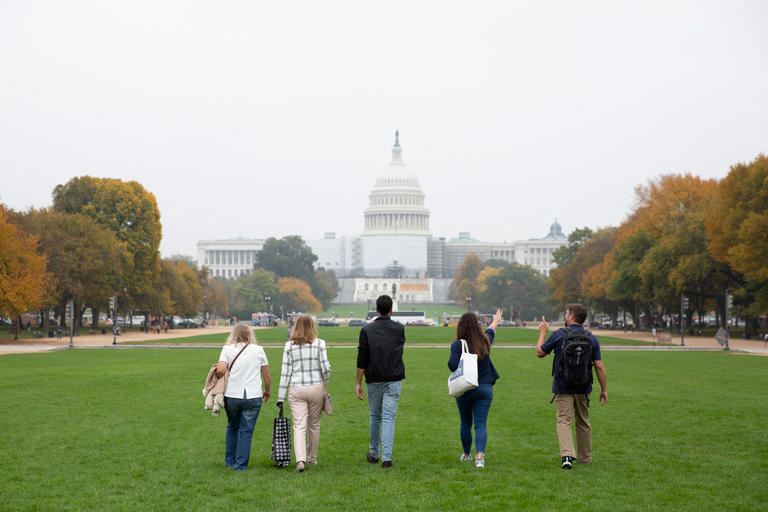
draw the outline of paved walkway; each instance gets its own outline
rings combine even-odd
[[[73,342],[75,348],[165,348],[169,346],[176,348],[189,348],[195,345],[163,345],[165,340],[199,335],[230,332],[231,327],[223,326],[211,326],[201,329],[177,329],[157,334],[138,332],[129,332],[117,337],[117,346],[113,345],[113,336],[100,334],[75,336]],[[606,350],[722,350],[714,337],[696,336],[684,336],[685,347],[681,346],[680,334],[671,335],[668,343],[661,343],[655,346],[651,345],[608,345],[601,347]],[[16,341],[4,340],[0,341],[0,355],[16,353],[49,351],[69,348],[69,337],[61,339],[27,339]],[[764,341],[735,339],[731,339],[728,346],[735,352],[768,355],[768,346]],[[650,332],[632,332],[595,330],[594,334],[599,337],[604,336],[653,343],[653,337]],[[150,345],[133,345],[139,341],[144,342],[151,341],[157,343]],[[527,328],[535,330],[538,328],[529,324]],[[560,326],[550,326],[550,332]],[[515,345],[515,347],[525,348],[530,346]],[[408,344],[412,347],[420,346]]]

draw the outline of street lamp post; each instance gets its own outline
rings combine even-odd
[[[203,320],[205,325],[207,325],[207,304],[206,306],[207,293],[204,292],[203,297]]]
[[[467,296],[469,297],[466,297],[467,311],[468,312],[472,311],[471,310],[470,305],[471,301],[471,297]]]

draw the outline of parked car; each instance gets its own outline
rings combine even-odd
[[[341,324],[330,319],[320,319],[316,322],[318,326],[329,327],[337,327]]]
[[[177,327],[188,328],[198,328],[199,326],[200,325],[196,322],[190,319],[182,319],[177,323]]]
[[[430,324],[426,322],[422,321],[415,321],[407,324],[405,325],[412,326],[430,326]]]
[[[512,327],[516,326],[515,322],[514,322],[507,320],[501,320],[498,324],[499,327]]]
[[[349,324],[347,324],[351,327],[361,327],[366,325],[366,321],[363,319],[350,319]]]

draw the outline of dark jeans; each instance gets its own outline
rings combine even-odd
[[[471,454],[472,440],[472,433],[471,431],[474,419],[475,437],[475,444],[476,452],[485,452],[487,441],[487,433],[486,426],[487,418],[493,397],[493,388],[492,384],[481,384],[476,388],[468,391],[456,399],[461,421],[460,433],[460,437],[463,448],[465,454]]]
[[[225,462],[226,466],[231,467],[238,471],[245,471],[249,462],[252,436],[262,403],[262,397],[247,399],[244,391],[244,399],[238,399],[225,397],[225,408],[228,419],[228,425],[226,435],[226,441]]]

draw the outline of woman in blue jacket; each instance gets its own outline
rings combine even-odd
[[[490,359],[490,351],[498,324],[502,314],[501,310],[497,310],[492,322],[484,334],[481,330],[477,316],[473,313],[464,313],[458,323],[457,328],[456,339],[451,346],[451,353],[448,366],[452,372],[456,370],[460,362],[462,350],[462,339],[466,340],[470,352],[478,356],[478,387],[468,391],[456,399],[460,417],[460,437],[463,448],[463,453],[460,458],[461,461],[471,461],[472,433],[472,426],[474,420],[475,436],[475,465],[479,468],[484,468],[484,454],[487,441],[486,423],[493,396],[493,386],[499,377]]]

